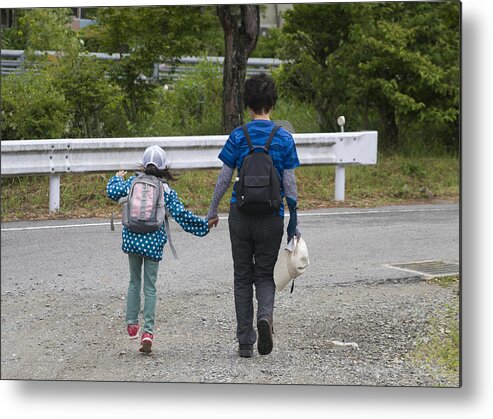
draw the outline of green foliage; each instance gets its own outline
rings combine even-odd
[[[293,127],[295,133],[309,133],[318,132],[319,129],[316,109],[309,103],[304,103],[292,97],[280,97],[277,102],[275,107],[271,114],[271,120],[285,120],[290,122]]]
[[[283,35],[281,58],[289,61],[282,66],[278,76],[280,90],[281,94],[298,97],[301,101],[312,103],[318,111],[319,130],[323,132],[329,132],[337,130],[336,117],[344,113],[348,121],[352,121],[343,105],[347,103],[346,92],[341,83],[336,82],[336,73],[328,74],[327,60],[348,37],[352,10],[350,4],[295,4],[291,10],[285,11],[285,24],[282,29]]]
[[[433,279],[441,286],[451,288],[455,295],[451,303],[445,305],[429,319],[427,327],[425,332],[418,336],[415,349],[411,354],[412,361],[416,364],[423,365],[430,370],[447,378],[458,380],[460,367],[460,331],[459,322],[460,310],[458,297],[458,293],[459,278],[455,276],[450,277],[440,278]]]
[[[458,150],[459,105],[459,4],[454,2],[426,3],[393,3],[295,5],[285,16],[286,22],[283,31],[282,57],[290,61],[284,65],[279,77],[283,91],[313,103],[318,110],[321,130],[337,130],[335,122],[338,115],[346,115],[347,130],[376,129],[380,132],[380,145],[386,149],[412,149],[415,144],[436,150]],[[414,141],[416,137],[423,140]]]
[[[345,203],[334,201],[334,166],[302,166],[296,170],[300,210],[304,210],[317,208],[342,206],[359,207],[368,207],[415,202],[431,202],[435,199],[456,201],[459,197],[459,160],[452,157],[408,157],[397,155],[388,156],[381,155],[376,166],[349,166],[346,170],[346,180]],[[111,174],[65,174],[61,179],[61,211],[59,215],[63,217],[96,216],[108,217],[113,212],[118,212],[118,206],[105,197],[106,184]],[[2,188],[1,217],[3,222],[31,218],[45,218],[49,216],[49,184],[47,175],[34,177],[12,177],[2,178]],[[199,214],[206,214],[209,206],[218,174],[218,170],[191,170],[182,172],[178,181],[173,182],[173,187],[186,201],[186,206]],[[227,212],[229,207],[228,192],[221,202],[220,211]],[[426,187],[433,192],[434,198],[423,192],[422,187]]]
[[[271,28],[266,35],[259,35],[256,46],[251,55],[251,57],[264,58],[271,58],[279,56],[279,54],[281,47],[281,30],[278,28]]]
[[[1,122],[1,138],[7,140],[33,139],[44,138],[60,138],[67,134],[67,127],[71,120],[71,116],[67,109],[67,102],[52,80],[32,72],[26,72],[19,75],[2,76],[2,82],[1,97],[2,101]]]
[[[81,46],[76,33],[67,27],[70,16],[70,9],[33,9],[24,11],[18,21],[18,32],[22,32],[24,37],[23,44],[27,57],[29,71],[18,76],[13,74],[7,78],[2,91],[3,107],[8,113],[2,124],[3,138],[55,138],[66,137],[73,138],[104,137],[121,132],[121,122],[124,118],[123,107],[123,95],[120,88],[107,79],[108,64],[80,53]],[[45,51],[52,50],[56,54],[40,55],[33,52],[41,50]]]
[[[124,97],[121,89],[106,77],[107,63],[103,62],[92,57],[77,54],[75,55],[65,55],[50,67],[45,69],[48,77],[52,78],[54,83],[66,98],[69,112],[73,115],[70,126],[68,136],[74,138],[88,138],[112,136],[121,126],[121,122],[124,118],[123,101]]]
[[[205,59],[191,69],[188,75],[179,79],[173,84],[173,88],[169,90],[161,88],[156,88],[156,98],[152,106],[152,110],[147,117],[142,120],[138,131],[147,136],[180,135],[212,135],[221,133],[221,102],[222,88],[221,67],[216,63],[210,62]]]
[[[97,9],[97,25],[90,29],[92,45],[97,45],[103,52],[120,54],[120,60],[112,64],[110,75],[113,81],[120,86],[125,94],[125,111],[131,125],[135,125],[140,114],[149,114],[154,94],[151,78],[154,71],[154,64],[186,55],[193,55],[217,44],[218,23],[212,9],[194,6],[161,6],[157,7],[108,7]],[[197,38],[197,34],[204,35]]]
[[[15,13],[17,17],[16,21],[12,28],[6,29],[2,29],[2,40],[3,44],[2,48],[11,49],[19,49],[31,51],[58,51],[67,50],[70,44],[73,45],[76,40],[75,33],[71,30],[69,25],[71,21],[71,11],[67,8],[36,8],[34,9],[15,9]]]

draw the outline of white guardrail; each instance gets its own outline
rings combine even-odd
[[[156,144],[165,149],[169,158],[171,169],[197,169],[220,168],[223,164],[217,157],[228,137],[227,135],[210,136],[125,138],[26,140],[1,140],[1,176],[50,175],[50,211],[58,211],[60,204],[60,175],[70,173],[113,172],[120,170],[137,170],[144,148]],[[336,165],[335,180],[335,200],[344,201],[345,179],[345,165],[375,165],[377,161],[377,131],[365,131],[363,132],[316,133],[311,134],[305,133],[293,134],[301,165]]]

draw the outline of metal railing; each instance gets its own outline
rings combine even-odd
[[[19,176],[40,174],[50,176],[50,211],[58,211],[60,204],[60,175],[70,173],[108,172],[122,170],[137,170],[144,148],[156,144],[165,149],[169,158],[171,169],[204,169],[221,167],[222,163],[217,157],[228,137],[224,135],[209,136],[125,138],[27,140],[1,141],[1,176]],[[364,131],[358,132],[324,133],[307,133],[293,134],[301,165],[336,165],[335,182],[335,200],[344,201],[345,179],[345,165],[375,165],[377,161],[377,131]]]
[[[180,58],[176,64],[169,62],[155,63],[153,67],[153,74],[151,78],[154,80],[166,78],[176,79],[192,73],[195,69],[196,65],[205,60],[222,66],[224,61],[224,57],[209,56],[207,57],[190,57],[186,56]],[[1,75],[19,74],[25,71],[27,62],[24,50],[10,50],[2,49],[0,53]],[[247,64],[247,76],[261,73],[270,72],[272,68],[279,67],[282,61],[274,58],[249,58]],[[85,53],[81,54],[103,60],[117,61],[130,54],[125,54]],[[58,54],[54,51],[38,51],[36,55],[48,55],[55,56]]]

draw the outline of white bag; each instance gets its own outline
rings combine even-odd
[[[308,250],[305,242],[301,236],[295,236],[287,245],[280,254],[274,268],[274,280],[277,291],[282,291],[287,284],[299,276],[305,271],[309,264]]]

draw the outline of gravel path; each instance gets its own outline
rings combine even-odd
[[[67,290],[57,281],[38,281],[31,279],[28,284],[12,284],[7,291],[2,291],[1,329],[1,379],[177,382],[351,385],[402,386],[458,386],[458,379],[450,380],[421,365],[414,365],[410,358],[417,337],[424,332],[430,316],[455,298],[453,289],[414,279],[388,282],[362,282],[340,283],[321,286],[298,283],[292,295],[287,289],[277,296],[274,325],[274,351],[268,356],[255,355],[250,359],[238,358],[236,350],[234,308],[231,286],[222,292],[185,292],[164,283],[159,289],[154,350],[150,356],[138,353],[138,343],[127,338],[124,325],[125,295],[124,285],[107,293],[81,282]],[[358,347],[335,347],[332,341],[356,343]]]

